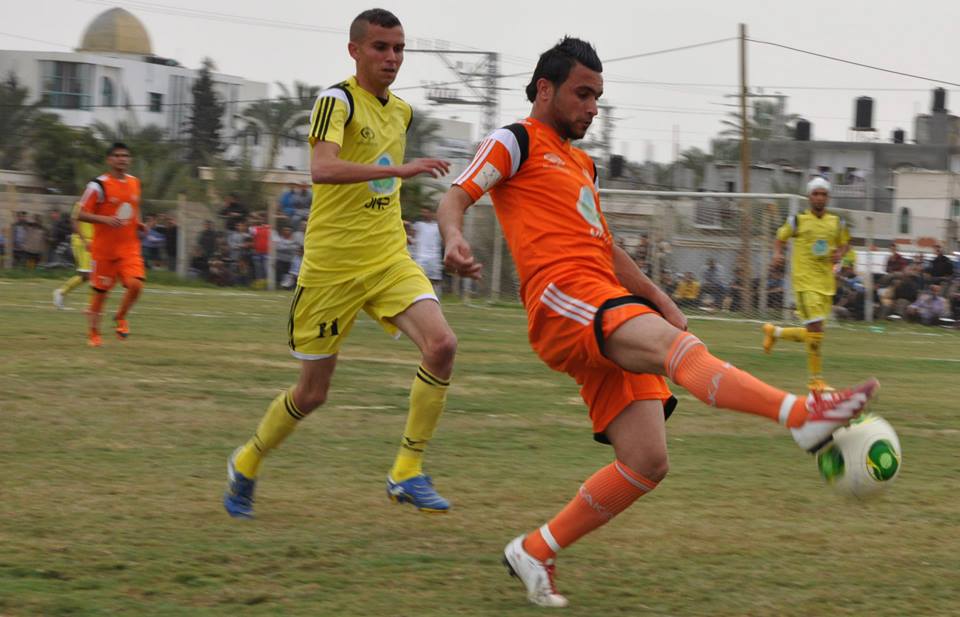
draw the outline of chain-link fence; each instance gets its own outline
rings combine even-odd
[[[616,240],[652,280],[669,292],[687,314],[749,320],[793,320],[795,301],[791,287],[790,246],[785,250],[783,265],[773,263],[775,232],[789,216],[807,208],[806,198],[798,195],[612,190],[601,190],[603,213]],[[843,318],[869,320],[890,314],[890,299],[898,293],[900,302],[918,297],[934,283],[948,283],[937,289],[947,297],[949,281],[937,281],[928,273],[936,244],[948,237],[954,223],[948,219],[913,219],[908,225],[895,214],[831,209],[845,220],[851,232],[853,253],[848,254],[850,268],[835,267],[838,286],[834,313]],[[464,231],[478,260],[485,265],[481,281],[457,281],[455,287],[466,300],[519,303],[519,281],[489,201],[481,201],[468,211]],[[876,249],[876,245],[901,244],[908,262],[901,273],[886,272],[890,248]],[[904,280],[913,289],[898,290]]]

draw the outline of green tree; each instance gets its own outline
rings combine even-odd
[[[281,95],[275,99],[258,101],[249,106],[241,113],[242,117],[255,127],[259,133],[268,137],[268,149],[264,169],[270,169],[274,167],[283,139],[303,140],[304,136],[298,133],[297,128],[305,127],[308,123],[313,103],[319,91],[319,87],[308,85],[302,82],[296,81],[292,90],[278,82],[277,86],[281,89]]]
[[[67,126],[61,122],[56,114],[45,113],[37,116],[30,130],[32,171],[42,178],[49,187],[66,194],[78,194],[83,188],[88,180],[95,175],[87,172],[92,161],[103,161],[105,157],[104,146],[89,129],[75,129]]]
[[[761,98],[754,98],[749,108],[748,128],[750,140],[764,140],[789,139],[793,134],[795,122],[800,118],[797,114],[786,114],[783,110],[780,102]],[[742,131],[742,116],[738,111],[729,113],[730,118],[720,121],[725,127],[721,132],[719,136],[734,139],[740,139]]]
[[[208,165],[213,157],[224,150],[221,134],[223,127],[222,120],[226,107],[213,88],[212,71],[216,68],[211,58],[204,58],[198,77],[192,88],[193,100],[190,119],[188,121],[187,130],[189,134],[187,145],[187,160],[194,166]]]
[[[133,159],[130,173],[140,178],[144,199],[174,200],[178,194],[183,193],[196,197],[202,194],[201,184],[192,177],[190,164],[183,160],[183,147],[177,143],[166,141],[163,129],[153,126],[140,128],[126,122],[121,122],[113,127],[97,121],[93,126],[94,131],[106,145],[116,142],[123,142],[130,148]],[[94,167],[101,168],[98,161]],[[100,172],[94,170],[93,176]]]
[[[240,202],[252,210],[265,209],[267,205],[267,191],[263,182],[265,173],[254,168],[247,152],[245,150],[237,165],[229,166],[223,161],[216,161],[213,166],[212,190],[220,200],[231,194],[236,194]]]
[[[421,208],[435,209],[443,191],[436,180],[428,176],[419,176],[402,181],[401,192],[400,198],[403,218],[410,220],[417,218]],[[436,141],[440,128],[439,123],[427,114],[421,114],[415,109],[412,123],[406,135],[405,156],[406,161],[436,155],[430,149],[429,144]]]
[[[27,88],[21,86],[15,74],[11,71],[6,78],[0,84],[0,169],[19,169],[28,143],[29,129],[32,123],[39,114],[39,101],[28,105],[27,101],[29,94]]]

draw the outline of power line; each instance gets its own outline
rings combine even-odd
[[[864,68],[892,74],[960,87],[960,83],[937,79],[867,64],[824,54],[794,47],[778,43],[748,38],[747,40],[751,42],[786,49],[792,51]]]
[[[42,43],[44,44],[67,48],[68,49],[73,49],[73,46],[53,42],[20,35],[6,32],[0,32],[0,35],[6,36],[19,39]]]
[[[735,40],[739,37],[728,37],[725,38],[682,46],[624,56],[610,59],[602,60],[603,63],[611,63],[670,53],[714,45]]]

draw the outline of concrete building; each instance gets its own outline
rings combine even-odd
[[[890,214],[894,212],[895,177],[898,172],[915,170],[960,171],[960,118],[949,113],[946,107],[946,92],[940,89],[933,91],[934,101],[930,113],[917,116],[915,120],[915,140],[909,144],[902,133],[892,135],[890,141],[881,141],[874,130],[868,128],[852,131],[856,141],[782,140],[759,140],[751,142],[752,161],[757,165],[772,166],[793,170],[800,170],[805,178],[814,175],[821,175],[829,179],[833,185],[833,206],[837,208]],[[733,188],[740,191],[739,178],[735,178]],[[710,190],[726,190],[721,187],[710,186]],[[872,120],[868,117],[866,122],[869,127]]]
[[[121,121],[137,127],[159,126],[170,140],[184,139],[192,102],[192,88],[199,70],[185,67],[175,60],[155,55],[148,31],[139,19],[125,9],[113,8],[100,14],[86,27],[76,50],[71,52],[0,50],[0,76],[15,74],[19,82],[30,91],[30,100],[39,100],[44,110],[56,113],[66,125],[85,128],[99,121],[113,128]],[[268,96],[268,84],[221,73],[213,73],[214,89],[225,104],[222,138],[228,146],[227,156],[239,156],[243,146],[247,145],[255,164],[266,160],[266,140],[251,138],[241,114],[245,104]],[[276,167],[306,169],[307,157],[302,143],[283,144]]]

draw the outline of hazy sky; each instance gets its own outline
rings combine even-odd
[[[480,2],[380,0],[379,5],[395,12],[404,24],[409,47],[422,47],[420,39],[447,40],[452,48],[499,51],[502,74],[533,70],[537,56],[565,33],[591,40],[604,60],[736,36],[739,22],[746,22],[751,37],[931,78],[960,82],[959,3],[947,1],[807,0],[800,2],[681,0],[666,2],[596,0],[589,2],[484,0]],[[207,0],[191,3],[184,0],[113,2],[94,0],[5,0],[0,30],[0,49],[65,50],[76,46],[89,20],[109,7],[120,6],[136,14],[147,27],[156,53],[195,68],[205,55],[213,58],[221,71],[264,82],[330,84],[352,74],[353,64],[346,52],[346,29],[357,12],[378,4],[357,1],[291,0]],[[711,46],[604,64],[606,100],[612,107],[616,125],[614,150],[640,160],[651,150],[659,161],[672,157],[674,128],[678,126],[680,147],[707,147],[734,99],[723,96],[737,92],[738,69],[737,42],[731,41]],[[847,139],[855,97],[866,94],[875,98],[874,122],[880,139],[888,140],[893,128],[903,127],[912,140],[914,113],[929,111],[933,82],[878,72],[755,43],[749,43],[749,85],[789,96],[788,110],[812,121],[815,139]],[[426,81],[447,81],[453,77],[437,57],[425,54],[408,54],[394,89],[411,103],[432,113],[479,123],[479,111],[472,107],[428,106],[421,86]],[[501,80],[501,124],[524,116],[530,108],[521,92],[528,76]],[[960,108],[957,91],[951,89],[947,106]]]

